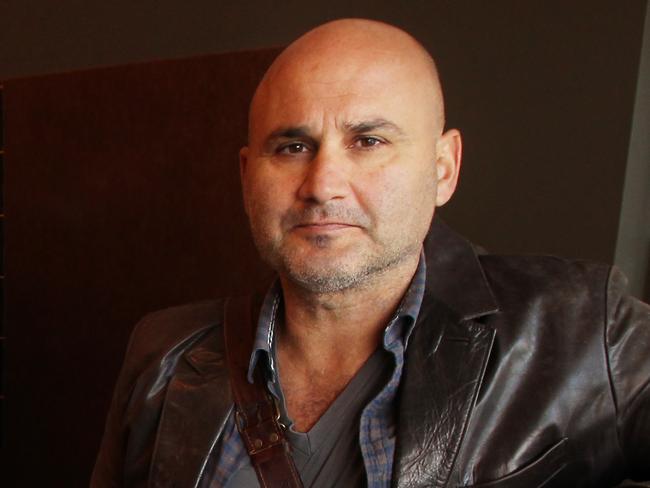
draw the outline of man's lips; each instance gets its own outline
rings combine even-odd
[[[336,206],[331,204],[323,206],[307,206],[304,208],[292,208],[283,216],[281,224],[282,228],[287,231],[315,233],[342,232],[353,229],[364,230],[368,228],[370,224],[370,220],[361,209]]]
[[[346,223],[342,222],[308,222],[304,223],[300,223],[294,226],[295,230],[296,229],[311,231],[332,231],[348,229],[354,228],[358,228],[359,226],[355,224]]]

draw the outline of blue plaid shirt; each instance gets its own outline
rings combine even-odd
[[[395,364],[391,378],[384,387],[364,409],[360,419],[359,440],[367,477],[367,487],[372,488],[390,487],[394,455],[396,427],[395,422],[394,401],[400,381],[404,362],[404,353],[419,312],[423,297],[426,278],[426,263],[422,252],[415,275],[395,314],[388,324],[384,332],[382,344],[385,350],[393,354],[395,360]],[[276,281],[266,295],[260,312],[254,349],[251,355],[248,375],[251,382],[254,369],[262,357],[266,363],[271,380],[277,384],[277,375],[272,353],[271,354],[278,310],[282,296],[280,284]],[[214,474],[210,484],[212,488],[225,486],[232,475],[245,466],[251,463],[234,421],[234,413],[231,412],[223,431]]]

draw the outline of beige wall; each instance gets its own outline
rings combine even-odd
[[[625,180],[621,215],[616,250],[615,261],[628,275],[632,292],[650,302],[650,100],[650,8],[646,13],[642,54],[636,91],[636,96]]]

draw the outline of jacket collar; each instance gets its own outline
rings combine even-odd
[[[497,312],[498,308],[496,301],[488,283],[474,246],[468,241],[452,230],[439,218],[435,218],[432,224],[424,243],[425,254],[427,262],[427,283],[425,291],[425,303],[434,298],[443,303],[455,313],[460,320],[466,320]]]

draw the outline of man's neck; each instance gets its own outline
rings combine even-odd
[[[279,350],[289,354],[296,362],[318,368],[321,362],[323,368],[333,364],[344,369],[353,368],[363,363],[380,343],[384,329],[399,305],[415,273],[419,259],[418,255],[405,260],[398,266],[368,280],[359,286],[332,293],[314,293],[299,287],[289,280],[281,278],[284,300],[285,313],[283,326],[279,332]]]
[[[286,280],[282,280],[285,310],[284,322],[277,332],[277,355],[280,378],[288,412],[294,423],[294,428],[303,432],[309,431],[363,365],[380,343],[384,329],[399,305],[417,269],[419,255],[371,282],[336,293],[323,294],[309,293]]]

